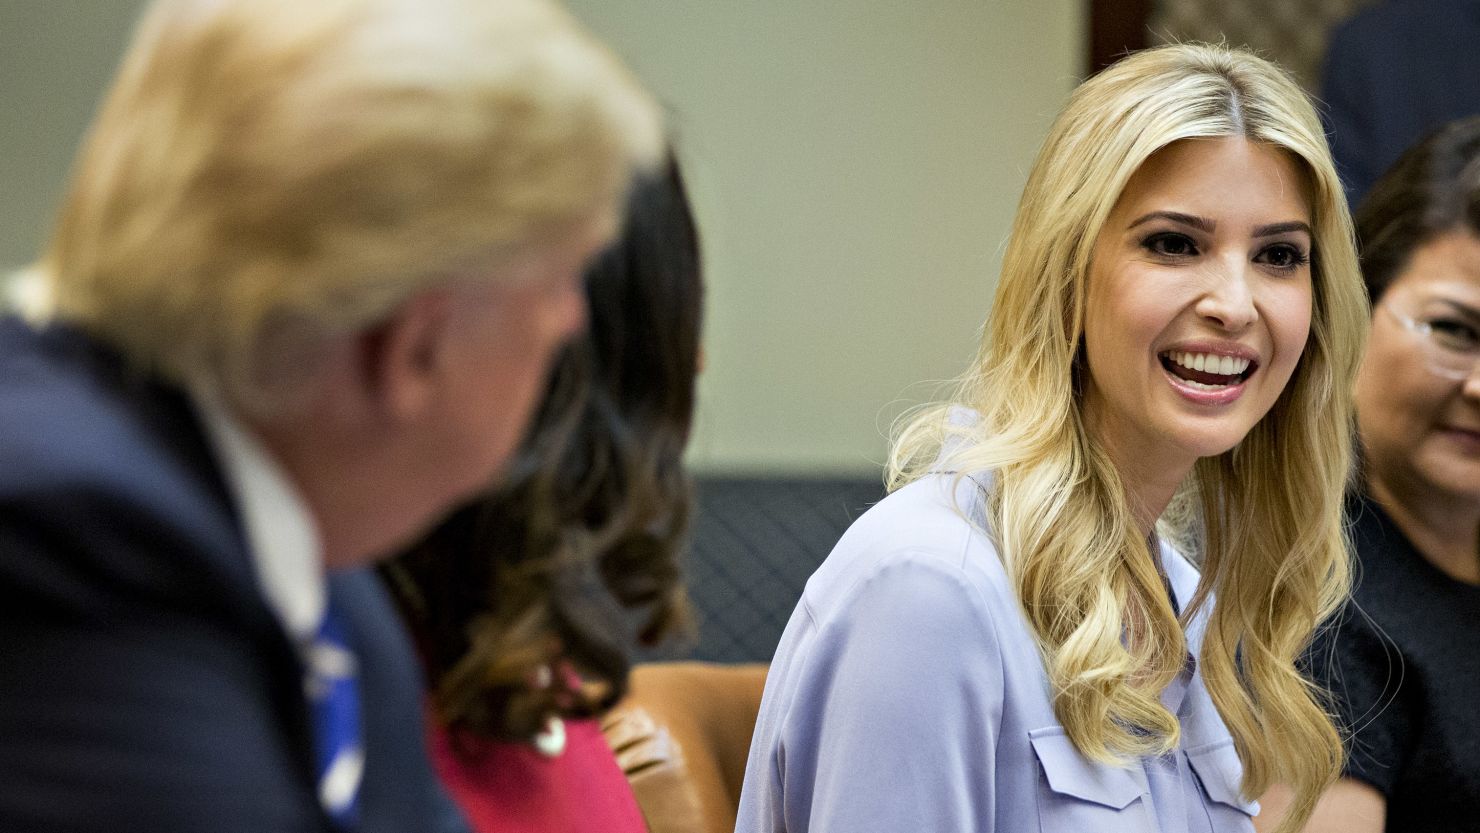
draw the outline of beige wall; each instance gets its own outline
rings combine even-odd
[[[74,151],[131,32],[133,22],[145,4],[140,0],[0,0],[0,199],[5,207],[0,213],[0,271],[20,265],[33,259],[52,217]]]
[[[705,235],[709,282],[706,357],[692,461],[702,472],[872,473],[884,457],[887,424],[905,405],[930,397],[933,387],[917,383],[956,375],[972,352],[1016,198],[1037,143],[1080,71],[1082,3],[1069,0],[741,0],[570,0],[575,11],[621,52],[669,106]],[[131,0],[0,0],[0,189],[7,206],[0,218],[0,266],[16,266],[32,257],[51,215],[72,153],[142,3]]]
[[[572,8],[624,55],[669,106],[706,239],[709,286],[700,410],[691,459],[700,471],[875,472],[885,455],[887,424],[906,404],[930,398],[934,387],[916,383],[957,375],[973,351],[1018,193],[1046,126],[1075,82],[1081,59],[1082,3],[1069,0],[848,0],[842,3],[813,0],[570,0]]]

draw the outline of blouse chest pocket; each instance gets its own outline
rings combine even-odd
[[[1207,800],[1205,805],[1214,831],[1253,831],[1252,818],[1259,810],[1258,803],[1244,799],[1241,794],[1242,768],[1233,742],[1231,738],[1186,749],[1186,754],[1190,765]]]
[[[1029,739],[1040,768],[1037,796],[1040,833],[1093,833],[1155,831],[1155,825],[1144,797],[1148,790],[1145,772],[1138,767],[1119,768],[1097,763],[1084,758],[1074,746],[1062,727],[1055,726],[1029,731]]]

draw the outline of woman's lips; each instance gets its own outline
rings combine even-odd
[[[1246,386],[1243,380],[1232,384],[1211,389],[1193,387],[1194,383],[1182,379],[1169,372],[1164,372],[1174,390],[1180,395],[1186,399],[1200,405],[1226,405],[1238,399],[1242,394]]]
[[[1467,452],[1480,454],[1480,429],[1468,429],[1455,426],[1441,425],[1438,429],[1440,434],[1448,438]]]
[[[1222,359],[1216,356],[1194,356],[1185,352],[1167,351],[1158,356],[1164,372],[1175,390],[1186,399],[1201,405],[1221,405],[1230,403],[1240,397],[1247,381],[1258,369],[1258,362],[1251,360]]]

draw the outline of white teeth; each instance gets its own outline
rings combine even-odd
[[[1230,385],[1214,384],[1205,384],[1194,380],[1182,379],[1181,383],[1198,390],[1209,391],[1217,391],[1227,389]]]
[[[1166,355],[1174,363],[1193,370],[1229,376],[1242,374],[1250,365],[1250,360],[1246,358],[1199,353],[1173,352]]]

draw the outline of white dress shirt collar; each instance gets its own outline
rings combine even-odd
[[[263,446],[216,398],[195,392],[191,395],[239,513],[259,584],[265,598],[296,645],[303,647],[311,642],[323,616],[326,600],[322,546],[311,512],[288,477]]]

